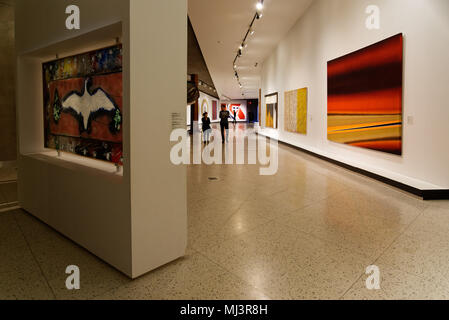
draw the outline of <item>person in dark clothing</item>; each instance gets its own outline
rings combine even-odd
[[[203,115],[202,122],[203,140],[205,144],[208,144],[210,140],[211,125],[210,127],[211,122],[207,112],[204,112]]]
[[[221,133],[222,139],[222,143],[224,143],[228,141],[228,140],[229,120],[228,120],[230,116],[230,112],[226,110],[226,107],[222,105],[221,108],[220,115],[219,113],[220,123]],[[225,133],[226,135],[226,140],[225,137]]]
[[[237,121],[237,113],[234,109],[233,115],[234,113],[234,122],[233,120],[234,123],[234,127],[236,125]]]

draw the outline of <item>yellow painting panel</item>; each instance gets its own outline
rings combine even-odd
[[[273,110],[271,106],[271,109],[267,104],[266,124],[266,127],[273,128],[274,128],[274,124],[273,113],[272,115]]]
[[[299,89],[297,93],[298,95],[297,114],[297,132],[301,134],[307,134],[307,88],[302,88],[304,89]]]
[[[285,131],[303,134],[307,134],[307,88],[285,92],[285,98],[284,102],[285,107],[284,114],[284,120]]]

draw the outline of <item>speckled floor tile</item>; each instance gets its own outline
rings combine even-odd
[[[428,235],[437,236],[449,240],[449,209],[444,208],[435,206],[431,206],[424,210],[422,215],[417,218],[407,231],[406,235],[416,238],[424,237],[425,239]]]
[[[429,233],[425,234],[423,233],[413,238],[406,233],[397,239],[379,259],[378,263],[385,265],[389,267],[413,274],[429,280],[435,283],[444,285],[449,288],[449,252],[447,243],[447,239]]]
[[[32,269],[30,268],[27,273],[21,273],[17,272],[9,273],[0,273],[0,300],[47,300],[54,299],[54,296],[43,276],[41,274],[36,264]]]
[[[133,299],[142,300],[153,299],[172,300],[176,299],[185,300],[216,299],[220,300],[239,299],[270,299],[258,290],[244,282],[199,254],[192,254],[180,259],[172,263],[158,269],[126,285],[120,287],[104,295],[97,297],[97,299]]]
[[[0,212],[0,249],[3,248],[8,251],[9,250],[13,250],[18,247],[22,247],[27,246],[25,239],[21,231],[19,226],[16,221],[14,215],[11,211],[6,212]]]
[[[264,292],[274,299],[316,299],[321,298],[336,299],[346,291],[365,269],[369,264],[369,258],[351,252],[347,250],[275,222],[270,222],[252,231],[247,232],[233,239],[220,244],[206,251],[205,255],[225,268]]]
[[[51,241],[38,243],[30,246],[32,251],[51,287],[58,299],[89,299],[128,282],[129,279],[124,275],[74,243],[67,239],[60,237],[56,237]],[[65,283],[68,276],[65,272],[67,267],[71,265],[78,266],[80,271],[81,290],[67,290]]]
[[[28,213],[21,209],[18,209],[10,212],[14,213],[14,217],[17,222],[19,227],[22,231],[27,241],[32,244],[38,244],[36,243],[51,241],[56,238],[61,237],[61,235],[50,227],[43,223],[39,220]]]
[[[43,275],[38,264],[32,254],[16,222],[12,213],[0,213],[0,271],[0,300],[30,299],[53,299],[54,296]]]
[[[449,210],[449,200],[438,200],[434,201],[427,201],[427,203],[429,206],[438,207],[440,208]]]
[[[359,253],[371,258],[377,258],[387,246],[405,230],[405,225],[380,218],[354,210],[349,207],[341,205],[330,199],[328,199],[318,203],[297,211],[291,213],[284,218],[282,222],[300,231],[310,234],[330,243],[335,243],[340,246]]]
[[[189,217],[189,227],[188,232],[189,245],[198,250],[203,251],[221,242],[248,231],[252,230],[269,221],[269,219],[261,215],[256,214],[252,212],[248,212],[245,208],[240,208],[231,215],[226,217],[226,219],[206,219]]]

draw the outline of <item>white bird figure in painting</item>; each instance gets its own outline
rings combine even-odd
[[[65,109],[73,109],[77,113],[82,116],[83,120],[84,130],[87,130],[89,119],[91,114],[103,109],[103,110],[108,111],[113,111],[116,107],[113,102],[108,96],[101,88],[97,89],[91,94],[88,89],[88,81],[90,80],[85,80],[85,84],[84,91],[82,95],[76,92],[74,92],[66,97],[61,105]]]

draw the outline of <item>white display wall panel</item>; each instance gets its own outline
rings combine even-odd
[[[219,100],[207,94],[200,91],[200,96],[198,100],[199,106],[199,111],[198,113],[199,117],[198,121],[200,125],[202,122],[202,116],[203,112],[207,111],[208,112],[208,116],[211,120],[211,122],[217,122],[220,120],[213,120],[212,116],[213,114],[213,102],[215,101],[217,105],[218,110],[218,114],[220,110],[220,105]]]
[[[394,0],[377,0],[372,2],[348,0],[331,1],[327,0],[316,0],[262,65],[262,96],[274,92],[279,92],[279,140],[326,157],[363,169],[419,189],[449,189],[449,148],[447,148],[449,109],[447,105],[447,89],[449,81],[449,65],[446,60],[449,46],[449,2],[445,0]],[[327,141],[327,62],[399,33],[404,34],[403,131],[403,156],[397,156],[375,151],[361,149]],[[301,87],[309,87],[308,116],[308,133],[305,137],[284,131],[284,92]],[[378,5],[380,10],[381,26],[379,30],[368,30],[364,24],[368,16],[364,11],[368,5]],[[265,123],[265,101],[262,100],[261,123]],[[273,135],[271,131],[261,130],[262,134]]]
[[[81,30],[65,30],[65,2],[48,0],[34,1],[18,0],[16,8],[17,95],[19,157],[19,204],[27,211],[132,278],[139,276],[184,255],[187,242],[186,167],[172,165],[169,161],[171,121],[173,115],[185,112],[187,36],[186,3],[182,1],[174,3],[139,0],[77,0],[82,16]],[[59,158],[55,151],[44,148],[43,113],[42,62],[54,59],[56,53],[62,57],[104,47],[115,44],[117,37],[123,44],[123,134],[124,167],[118,174],[112,164],[64,153]],[[149,32],[163,27],[165,33],[151,33],[153,41],[147,41]],[[169,88],[165,86],[165,78],[172,84]],[[151,54],[155,59],[146,59]]]

